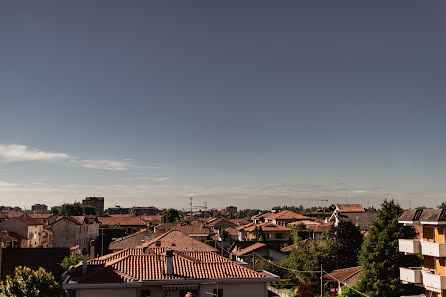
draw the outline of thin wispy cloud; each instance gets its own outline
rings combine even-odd
[[[114,171],[122,171],[129,170],[133,168],[139,168],[130,161],[132,159],[116,160],[100,160],[82,159],[66,153],[56,152],[42,151],[34,148],[30,148],[25,145],[13,144],[0,144],[0,160],[7,162],[43,161],[68,161],[69,166],[96,169],[100,169]]]
[[[71,156],[65,153],[51,152],[42,151],[31,149],[24,145],[11,144],[9,145],[0,144],[0,156],[3,160],[8,162],[29,161],[33,161],[42,160],[46,161],[51,160],[57,160],[73,158]]]
[[[75,165],[74,166],[87,168],[100,169],[115,171],[123,171],[128,170],[135,167],[133,164],[127,161],[107,160],[79,160],[75,159],[77,160],[71,160],[71,163]]]

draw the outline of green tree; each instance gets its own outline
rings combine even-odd
[[[446,202],[442,202],[441,204],[437,206],[437,208],[442,209],[446,209]]]
[[[291,231],[291,237],[293,241],[293,243],[297,243],[302,240],[309,238],[310,234],[310,232],[306,227],[304,223],[301,223],[294,226],[293,227]]]
[[[162,214],[161,219],[162,223],[174,222],[178,220],[179,218],[179,214],[178,210],[171,208],[168,209],[163,211]]]
[[[82,260],[83,259],[83,255],[81,253],[77,252],[73,252],[68,256],[65,257],[59,265],[63,268],[64,271],[68,269],[70,266],[79,264]]]
[[[340,297],[362,297],[362,295],[358,293],[354,290],[352,288],[356,289],[358,291],[357,286],[353,285],[354,286],[346,287],[348,286],[343,286],[341,289],[341,293],[337,296]]]
[[[96,215],[96,208],[92,206],[86,205],[87,206],[82,206],[83,214],[86,215]]]
[[[6,297],[46,297],[50,296],[55,297],[59,297],[64,296],[64,292],[60,284],[56,282],[52,274],[41,267],[37,270],[33,270],[27,267],[19,266],[15,268],[15,273],[13,277],[8,275],[5,281],[0,283],[0,295]]]
[[[416,232],[413,227],[405,226],[398,223],[398,218],[403,212],[402,208],[392,200],[388,201],[385,199],[377,213],[377,217],[372,223],[367,236],[362,247],[360,255],[360,263],[362,267],[359,286],[360,290],[373,297],[383,296],[390,297],[394,297],[401,296],[403,288],[399,278],[399,267],[416,266],[420,264],[421,259],[416,256],[407,256],[398,252],[398,239],[410,239],[416,237]]]
[[[359,227],[355,226],[352,222],[348,221],[341,221],[338,225],[330,230],[330,235],[334,241],[332,247],[336,256],[337,264],[337,268],[343,268],[357,266],[358,262],[359,253],[363,242],[363,237],[360,231]]]

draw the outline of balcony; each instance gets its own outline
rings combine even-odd
[[[400,280],[407,283],[416,284],[423,284],[422,269],[421,267],[412,267],[406,268],[400,267]]]
[[[437,275],[431,272],[427,271],[422,271],[423,286],[433,288],[435,289],[442,290],[446,289],[446,276],[442,275]]]
[[[409,254],[420,254],[421,252],[421,247],[420,240],[418,239],[399,239],[399,251],[402,252]]]
[[[446,243],[438,243],[425,241],[421,241],[421,251],[422,255],[428,256],[439,257],[446,257]]]

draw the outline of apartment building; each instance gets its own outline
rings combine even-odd
[[[104,197],[87,197],[83,200],[82,201],[82,205],[86,206],[90,206],[95,207],[96,211],[96,214],[99,216],[103,216],[104,214]]]
[[[64,216],[58,218],[51,226],[53,233],[53,247],[63,247],[70,248],[78,245],[80,249],[88,248],[90,244],[90,241],[96,239],[99,235],[99,223],[96,217],[78,216]]]
[[[407,211],[398,219],[399,223],[409,226],[422,226],[422,237],[417,239],[399,239],[399,251],[408,254],[421,254],[424,259],[424,263],[423,267],[400,267],[400,278],[403,282],[413,284],[424,287],[426,296],[435,297],[446,297],[446,242],[445,238],[446,228],[446,210],[436,209],[413,209]]]
[[[15,217],[11,218],[5,220],[0,223],[0,231],[6,231],[11,236],[18,239],[18,247],[25,248],[33,248],[44,247],[43,244],[45,235],[44,228],[43,224],[36,220],[32,218],[24,216],[19,217]]]

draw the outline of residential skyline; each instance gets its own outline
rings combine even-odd
[[[86,196],[104,196],[106,207],[142,205],[187,208],[188,197],[192,195],[198,205],[206,201],[209,207],[270,208],[277,205],[320,205],[320,199],[328,199],[330,203],[358,203],[377,206],[386,198],[393,198],[406,208],[417,205],[433,207],[446,200],[446,160],[443,156],[445,116],[446,40],[446,4],[441,1],[376,1],[368,3],[351,1],[321,2],[226,1],[222,3],[200,1],[132,2],[124,6],[118,1],[73,2],[43,1],[25,4],[15,1],[2,4],[0,11],[0,157],[0,204],[28,207],[36,203],[52,205],[83,200]]]

